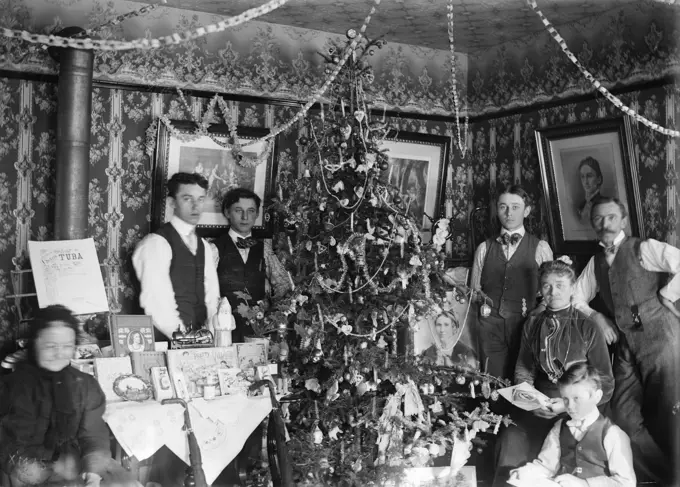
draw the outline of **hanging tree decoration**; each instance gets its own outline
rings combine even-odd
[[[465,134],[461,137],[460,108],[460,102],[457,88],[456,65],[456,61],[454,41],[454,25],[453,0],[449,0],[447,7],[448,31],[451,59],[451,71],[453,100],[456,124],[456,139],[451,141],[458,147],[463,159],[468,151],[469,123],[469,118],[467,106],[465,108],[465,119],[463,133]]]

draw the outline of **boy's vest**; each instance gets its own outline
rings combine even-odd
[[[580,441],[576,440],[570,431],[564,419],[560,431],[560,449],[561,453],[559,474],[571,474],[581,479],[588,479],[593,477],[610,475],[607,460],[607,454],[604,447],[604,438],[612,424],[609,419],[600,414],[598,418],[588,429],[585,435]]]
[[[494,238],[486,241],[487,252],[481,276],[481,289],[493,301],[492,308],[498,311],[501,317],[508,318],[512,315],[522,313],[524,304],[528,312],[535,307],[538,285],[538,265],[535,258],[536,250],[540,240],[531,234],[526,233],[509,261],[506,259],[502,244]]]
[[[238,249],[228,233],[219,238],[216,243],[220,258],[217,270],[221,296],[227,297],[232,307],[237,328],[234,332],[232,338],[235,342],[240,341],[246,336],[250,336],[253,332],[252,328],[237,311],[238,305],[245,302],[236,296],[235,292],[244,292],[251,296],[249,304],[252,305],[265,298],[266,266],[264,256],[264,243],[259,241],[249,249],[247,261],[244,263]]]
[[[187,328],[199,329],[203,327],[207,318],[207,310],[205,304],[204,276],[205,272],[205,246],[201,238],[197,238],[198,243],[196,253],[192,254],[173,225],[168,222],[158,229],[155,233],[165,238],[168,242],[172,251],[172,256],[169,273],[180,317]]]

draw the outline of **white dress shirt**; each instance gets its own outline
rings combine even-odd
[[[137,276],[141,284],[140,303],[146,314],[151,316],[157,329],[170,338],[182,322],[178,311],[170,276],[170,265],[172,258],[172,250],[168,242],[163,236],[152,233],[142,239],[134,250],[132,261]],[[207,323],[210,329],[212,318],[216,315],[219,298],[219,287],[212,248],[205,240],[200,239],[205,250],[204,285],[207,314]],[[173,216],[170,222],[192,253],[196,254],[198,239],[194,226],[187,223],[177,217]]]
[[[607,466],[611,475],[593,477],[586,480],[589,487],[636,487],[636,478],[633,467],[633,460],[629,437],[617,426],[612,424],[607,431],[603,440],[604,449],[607,455]],[[563,420],[558,420],[553,427],[546,438],[537,459],[516,470],[520,480],[547,478],[551,479],[557,475],[561,467],[560,460],[561,456],[560,433]],[[596,408],[584,418],[583,425],[579,429],[568,427],[576,440],[581,441],[588,429],[599,417],[599,412]]]
[[[481,277],[487,253],[487,249],[486,240],[480,244],[476,250],[474,258],[471,276],[471,288],[478,290],[481,288]],[[540,240],[536,249],[535,256],[535,260],[539,266],[544,262],[553,260],[553,253],[548,243],[542,240]],[[509,260],[514,255],[522,240],[521,239],[515,244],[502,245],[506,259]],[[501,235],[517,233],[524,237],[526,231],[523,226],[511,232],[502,227]]]
[[[680,249],[668,244],[652,239],[648,239],[640,242],[640,264],[646,270],[652,272],[665,272],[673,275],[672,279],[664,287],[660,289],[659,294],[672,302],[676,302],[680,297]],[[574,306],[589,316],[595,311],[588,305],[598,292],[599,288],[595,272],[595,258],[592,257],[578,278],[573,297]],[[610,266],[613,262],[619,245],[625,238],[625,234],[622,230],[614,241],[615,249],[614,253],[606,253],[605,258]]]

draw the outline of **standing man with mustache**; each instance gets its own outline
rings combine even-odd
[[[630,437],[638,480],[652,480],[662,485],[673,485],[677,481],[678,443],[680,436],[678,416],[680,412],[675,410],[680,404],[678,381],[680,377],[680,313],[675,304],[680,296],[680,250],[674,246],[651,239],[643,240],[625,235],[624,230],[628,224],[626,207],[616,198],[600,197],[592,203],[591,221],[602,249],[592,257],[578,279],[574,296],[574,305],[589,316],[599,327],[609,344],[616,343],[613,368],[615,388],[611,401],[612,418]],[[603,313],[594,312],[587,304],[599,293],[607,310]]]
[[[526,191],[520,185],[514,185],[507,188],[500,194],[497,204],[498,217],[502,227],[500,235],[481,243],[475,253],[471,281],[472,289],[481,289],[492,301],[481,308],[479,320],[479,334],[482,357],[482,368],[492,375],[512,380],[521,340],[522,325],[528,313],[535,307],[538,288],[538,268],[544,262],[553,260],[553,255],[548,243],[526,232],[523,220],[530,214],[531,208]]]

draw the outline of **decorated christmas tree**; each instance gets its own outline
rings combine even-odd
[[[296,290],[267,313],[264,321],[278,328],[292,390],[283,407],[289,439],[288,447],[297,483],[313,485],[393,485],[405,468],[432,465],[435,460],[454,466],[453,473],[465,463],[479,432],[494,433],[507,420],[490,412],[488,404],[499,396],[496,390],[502,382],[474,368],[469,360],[437,366],[435,361],[414,357],[410,344],[411,332],[447,308],[446,291],[463,303],[475,298],[466,287],[453,281],[446,269],[446,257],[442,248],[450,234],[448,220],[432,218],[431,236],[424,239],[417,222],[408,216],[410,201],[386,180],[390,158],[380,145],[393,134],[384,119],[372,120],[367,106],[373,75],[368,59],[384,42],[366,40],[351,50],[352,30],[345,45],[338,45],[323,54],[328,64],[327,73],[338,72],[329,92],[333,108],[306,120],[304,134],[299,138],[301,178],[281,189],[275,204],[287,236],[280,252],[290,271]]]

